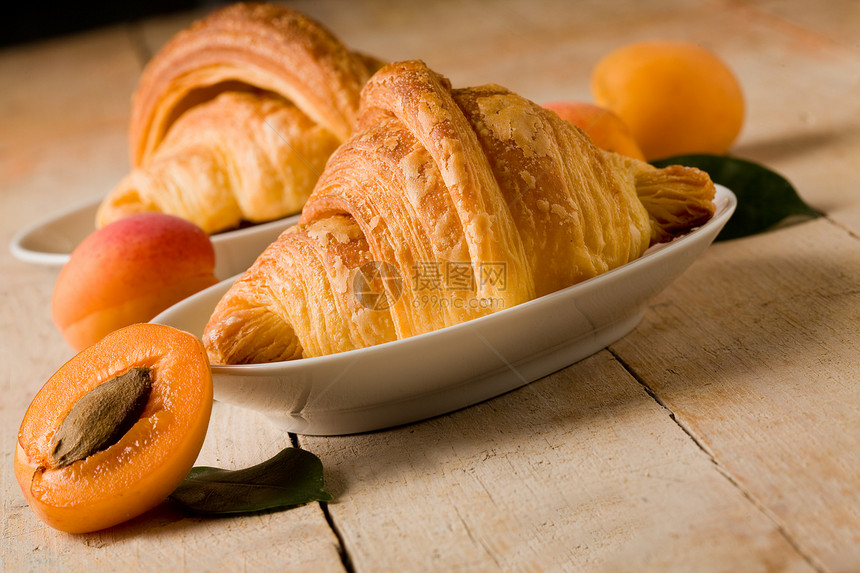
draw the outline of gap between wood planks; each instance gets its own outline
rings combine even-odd
[[[614,358],[657,404],[667,412],[670,418],[694,443],[709,459],[719,473],[735,488],[761,513],[771,522],[779,533],[794,550],[816,571],[820,573],[827,573],[827,569],[812,555],[805,551],[784,527],[776,516],[737,481],[731,474],[717,459],[713,453],[675,414],[669,407],[632,367],[620,356],[610,348],[606,348]]]
[[[346,546],[345,540],[339,528],[335,522],[329,510],[328,503],[323,501],[319,501],[320,508],[328,525],[336,538],[338,545],[337,551],[345,572],[348,573],[354,573],[355,569]],[[290,432],[289,437],[292,447],[301,448],[298,434]]]
[[[329,511],[327,502],[319,502],[326,521],[328,524],[338,542],[338,554],[345,571],[348,573],[354,573],[355,569],[345,543],[345,541],[338,527]]]
[[[860,236],[849,226],[845,224],[843,224],[829,216],[826,213],[822,215],[825,219],[837,228],[843,231],[850,237],[856,240],[860,240]]]

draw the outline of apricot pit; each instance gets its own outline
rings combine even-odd
[[[83,459],[116,443],[142,415],[152,389],[150,369],[146,367],[136,367],[96,387],[77,401],[52,438],[51,456],[54,467],[61,468]]]

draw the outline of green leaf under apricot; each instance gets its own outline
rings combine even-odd
[[[725,240],[749,236],[799,221],[822,216],[819,212],[805,203],[790,182],[781,175],[758,163],[729,156],[698,154],[673,157],[653,162],[658,167],[677,164],[698,168],[708,173],[714,182],[724,186],[734,192],[738,200],[737,209],[716,240]]]
[[[324,490],[323,470],[321,461],[313,454],[302,449],[289,447],[263,463],[247,468],[233,471],[203,466],[193,468],[185,479],[169,498],[190,513],[201,515],[216,515],[248,513],[276,509],[287,509],[315,501],[332,501],[332,496]]]

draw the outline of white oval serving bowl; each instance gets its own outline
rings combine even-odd
[[[587,281],[500,312],[426,334],[367,348],[321,357],[258,365],[212,365],[216,400],[260,411],[286,430],[307,435],[340,435],[375,430],[417,421],[475,404],[529,383],[591,355],[626,335],[640,322],[649,301],[688,268],[710,245],[736,208],[736,196],[726,188],[717,185],[716,214],[708,223],[673,242],[651,248],[641,258]],[[215,305],[232,284],[234,276],[177,304],[152,320],[201,336]]]
[[[102,199],[97,199],[78,205],[37,222],[19,231],[12,239],[9,247],[11,252],[17,259],[29,263],[52,266],[61,266],[65,264],[76,246],[95,230],[96,211]],[[298,221],[298,215],[289,217],[236,230],[216,234],[211,236],[216,258],[215,276],[220,279],[226,279],[246,270],[263,250],[285,229]]]

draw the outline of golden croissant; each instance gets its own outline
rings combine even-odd
[[[235,227],[245,222],[263,222],[299,212],[330,155],[349,135],[358,110],[360,89],[379,65],[373,59],[351,51],[321,25],[290,9],[269,4],[237,4],[221,9],[176,35],[147,65],[133,99],[129,137],[132,171],[108,194],[96,214],[98,227],[136,212],[161,211],[186,218],[211,233]]]
[[[714,213],[714,185],[703,171],[677,166],[660,170],[640,161],[596,148],[585,134],[550,111],[496,85],[453,90],[447,80],[417,61],[389,64],[372,77],[364,89],[355,133],[330,159],[302,213],[299,224],[285,231],[231,287],[215,308],[203,336],[212,363],[257,363],[326,355],[413,336],[507,308],[595,276],[637,258],[653,243],[666,241],[706,222]]]

